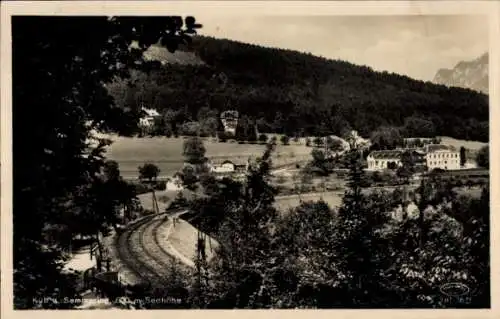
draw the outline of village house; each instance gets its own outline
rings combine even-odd
[[[140,118],[139,122],[139,126],[144,130],[146,131],[150,129],[154,126],[156,117],[157,118],[161,116],[160,115],[155,109],[151,109],[145,108],[143,106],[142,110],[145,114],[144,116]]]
[[[460,169],[460,156],[458,151],[454,148],[450,146],[435,144],[436,145],[430,144],[432,145],[426,145],[424,148],[426,155],[426,164],[429,170],[437,169],[450,170],[456,170]]]
[[[234,159],[230,160],[224,159],[211,159],[209,162],[210,172],[218,174],[229,174],[238,172],[242,172],[246,171],[248,164],[248,160]]]
[[[224,131],[227,133],[235,134],[237,125],[238,123],[239,113],[235,110],[228,110],[223,112],[222,112],[220,116],[221,122],[222,122],[224,127]]]
[[[368,170],[376,170],[393,169],[402,165],[401,160],[401,156],[403,152],[400,150],[386,150],[382,151],[373,151],[368,155],[367,160]]]

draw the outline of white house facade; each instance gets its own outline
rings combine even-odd
[[[235,110],[229,110],[222,112],[220,116],[221,121],[223,124],[225,132],[233,134],[235,134],[237,125],[238,123],[239,113]]]
[[[443,145],[435,144],[437,145],[428,145],[425,147],[426,153],[426,164],[429,170],[437,169],[450,170],[456,170],[460,169],[460,155],[458,151],[451,147]]]
[[[226,175],[229,174],[233,175],[236,173],[241,173],[246,171],[248,167],[248,160],[238,159],[233,159],[229,160],[225,159],[211,159],[208,164],[211,173]]]
[[[235,171],[235,164],[232,162],[227,160],[219,164],[220,163],[213,163],[211,166],[211,172],[218,173],[231,173]]]
[[[160,116],[160,114],[154,109],[152,109],[142,108],[142,110],[145,114],[139,121],[139,125],[144,128],[151,128],[154,124],[156,118]]]
[[[394,163],[395,166],[398,167],[402,165],[401,159],[402,151],[396,150],[388,150],[384,151],[373,151],[368,155],[367,160],[368,170],[380,170],[389,169],[391,165],[390,163]]]

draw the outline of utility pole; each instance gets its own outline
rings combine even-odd
[[[151,186],[152,196],[152,204],[153,210],[155,214],[159,214],[159,208],[157,200],[155,195],[155,191],[153,186]]]
[[[408,185],[404,184],[406,185],[403,185],[403,220],[406,220],[408,216],[408,209],[407,211],[408,203]]]

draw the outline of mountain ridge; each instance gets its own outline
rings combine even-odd
[[[443,68],[438,70],[433,80],[434,83],[444,85],[451,87],[458,87],[472,89],[483,93],[488,94],[489,90],[489,78],[488,74],[489,68],[489,53],[487,52],[477,58],[469,61],[461,61],[456,64],[454,68],[450,69]]]

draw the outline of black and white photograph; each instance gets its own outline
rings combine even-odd
[[[65,13],[64,8],[52,14],[32,8],[25,14],[14,5],[2,3],[2,22],[11,38],[2,40],[2,53],[10,52],[8,59],[2,56],[2,312],[16,310],[345,309],[491,309],[493,304],[491,200],[490,164],[490,143],[493,121],[489,96],[493,93],[491,64],[498,66],[498,51],[493,51],[495,12],[500,14],[500,2],[486,1],[473,9],[447,10],[443,4],[435,15],[424,2],[420,10],[401,10],[403,1],[390,1],[364,15],[362,1],[346,15],[346,1],[337,12],[324,2],[268,2],[248,4],[235,2],[153,1],[149,7],[129,0],[119,11],[87,1],[85,14]]]

